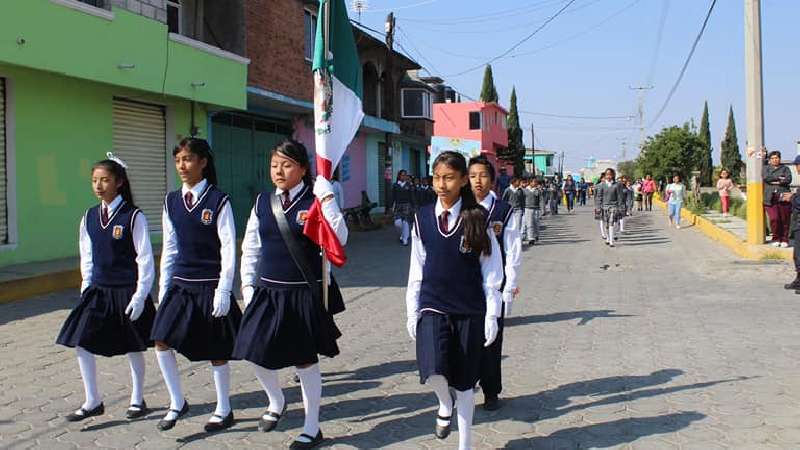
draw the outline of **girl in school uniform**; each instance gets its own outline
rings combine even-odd
[[[228,364],[241,318],[241,312],[231,293],[235,270],[236,238],[233,215],[228,196],[216,187],[216,174],[210,146],[204,139],[185,138],[173,151],[176,169],[183,184],[182,188],[167,194],[162,218],[163,236],[163,248],[161,258],[159,304],[151,337],[155,342],[157,359],[170,396],[169,410],[157,426],[161,431],[173,428],[177,420],[188,412],[188,404],[183,394],[174,349],[192,361],[211,361],[217,399],[216,409],[204,427],[207,432],[219,431],[233,425],[234,417],[229,401],[230,369]]]
[[[66,417],[67,421],[80,421],[89,417],[105,414],[102,398],[97,386],[95,355],[110,356],[127,354],[131,371],[132,387],[130,406],[126,414],[129,419],[141,417],[148,413],[143,397],[145,369],[144,352],[153,343],[149,338],[155,311],[150,295],[154,274],[153,258],[147,222],[144,216],[134,203],[125,163],[109,153],[108,158],[95,164],[92,171],[92,188],[101,203],[87,210],[79,225],[80,270],[82,278],[80,303],[73,309],[64,324],[57,339],[58,344],[75,348],[85,391],[85,401],[80,408]]]
[[[599,183],[595,189],[595,216],[599,218],[601,223],[601,233],[605,243],[611,247],[614,247],[616,225],[620,217],[620,212],[622,209],[623,195],[622,186],[615,179],[615,170],[609,167],[604,173],[604,180]]]
[[[498,334],[494,342],[484,349],[481,360],[481,370],[480,383],[484,396],[484,409],[490,411],[497,410],[500,406],[498,395],[502,390],[501,366],[504,319],[510,314],[514,299],[520,293],[517,284],[517,272],[520,264],[521,242],[520,231],[513,217],[513,210],[510,204],[498,198],[493,190],[495,183],[495,168],[484,156],[470,159],[468,168],[470,184],[476,199],[488,212],[489,228],[499,243],[504,270],[504,277],[501,289],[502,293],[503,308],[498,319]]]
[[[471,428],[474,409],[474,388],[480,377],[481,350],[494,342],[498,331],[497,319],[502,313],[500,290],[503,280],[503,266],[500,248],[492,230],[487,228],[487,211],[478,204],[470,188],[466,161],[460,153],[448,151],[440,154],[433,163],[434,184],[438,197],[436,204],[422,208],[415,216],[408,284],[406,295],[408,332],[415,341],[421,383],[431,386],[439,401],[435,432],[437,438],[444,439],[450,434],[453,407],[458,408],[459,449],[471,448]],[[450,387],[455,391],[455,399],[451,398]]]
[[[395,225],[400,233],[400,241],[403,246],[408,245],[412,219],[414,214],[413,197],[413,187],[405,170],[398,171],[397,181],[392,185],[394,219]]]
[[[342,295],[334,281],[329,288],[329,306],[327,311],[322,300],[322,265],[320,248],[302,233],[306,216],[315,199],[320,199],[323,214],[343,246],[347,242],[348,230],[343,215],[334,199],[331,184],[320,175],[312,186],[309,159],[305,146],[289,139],[276,147],[271,153],[270,174],[276,191],[260,193],[251,212],[242,246],[243,251],[241,273],[245,311],[234,352],[235,358],[250,361],[269,399],[269,405],[259,422],[259,428],[266,433],[275,429],[287,406],[279,383],[278,369],[295,366],[301,385],[305,414],[303,431],[289,448],[304,449],[316,447],[324,439],[318,422],[321,397],[321,378],[317,355],[333,357],[340,353],[336,340],[341,336],[332,315],[344,310]],[[303,255],[293,254],[281,231],[281,223],[286,223],[291,240]],[[305,274],[309,274],[314,278],[309,282]]]

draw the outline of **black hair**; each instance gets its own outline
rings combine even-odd
[[[173,151],[173,157],[175,156],[183,150],[187,150],[208,162],[203,170],[202,175],[210,184],[217,185],[218,181],[212,152],[209,143],[204,139],[192,137],[182,139]]]
[[[132,207],[136,208],[129,179],[125,168],[115,161],[109,159],[105,159],[95,163],[92,168],[92,173],[96,169],[101,168],[112,174],[116,181],[121,181],[121,185],[118,189],[118,193],[123,199],[127,203]]]
[[[487,232],[487,212],[477,201],[473,193],[469,181],[459,190],[462,203],[460,215],[464,228],[464,243],[466,247],[479,254],[491,255],[491,244]],[[438,165],[443,164],[460,173],[464,177],[468,176],[467,161],[462,154],[452,151],[445,151],[438,155],[432,166],[434,172]]]
[[[612,167],[611,169],[610,167],[603,171],[603,177],[605,177],[606,173],[610,171],[611,171],[612,175],[612,177],[615,181],[616,177],[616,172]]]
[[[402,169],[398,171],[397,175],[396,182],[399,182],[400,180],[401,175],[405,174],[406,176],[408,172],[404,169]]]
[[[496,178],[495,169],[491,162],[483,156],[477,156],[473,157],[469,160],[468,167],[472,167],[474,165],[484,165],[488,169],[491,181],[494,183]]]
[[[312,186],[312,179],[309,155],[305,146],[301,143],[292,139],[286,139],[279,144],[272,150],[271,155],[277,154],[290,159],[298,163],[301,167],[306,169],[306,173],[301,180],[308,186]]]
[[[781,152],[776,150],[772,151],[770,151],[768,155],[768,159],[776,155],[780,158],[782,157]]]

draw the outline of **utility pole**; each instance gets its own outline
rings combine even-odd
[[[744,24],[745,50],[746,107],[747,142],[746,147],[746,179],[747,243],[752,244],[763,244],[765,232],[764,228],[763,207],[762,151],[764,146],[763,109],[763,92],[762,73],[760,0],[744,0],[745,18]]]
[[[617,140],[621,142],[622,149],[620,162],[621,161],[626,161],[627,153],[627,147],[628,141],[627,143],[627,138],[617,138]]]
[[[640,137],[639,150],[643,149],[645,138],[644,115],[644,100],[646,91],[650,90],[655,87],[651,85],[647,85],[645,86],[629,86],[629,89],[633,90],[638,91],[638,113]],[[624,154],[623,157],[624,160]]]
[[[534,125],[535,124],[531,123],[531,138],[532,144],[531,142],[532,160],[532,167],[533,177],[536,178],[537,176],[535,156],[535,138]]]
[[[386,119],[396,122],[395,96],[393,69],[393,47],[395,27],[395,19],[393,13],[389,13],[385,22],[385,30],[386,34],[385,39],[387,49],[386,60],[386,75],[383,81],[384,85],[383,93],[384,103],[383,114]],[[388,168],[392,175],[388,180],[384,178],[384,183],[386,184],[385,193],[387,209],[392,203],[391,183],[395,176],[395,170],[400,168],[395,166],[394,161],[394,149],[391,133],[385,132],[385,138],[387,167],[383,168],[385,172]]]

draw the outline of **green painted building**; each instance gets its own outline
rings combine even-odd
[[[209,116],[215,111],[246,109],[247,59],[242,57],[244,45],[236,45],[236,20],[227,28],[212,21],[218,34],[226,36],[227,51],[206,42],[210,29],[201,35],[188,21],[193,11],[180,10],[180,2],[107,0],[4,0],[0,6],[0,266],[77,256],[77,227],[82,213],[96,202],[90,187],[91,165],[111,150],[128,161],[136,201],[148,216],[154,241],[160,242],[160,211],[165,193],[177,184],[170,151],[183,136],[208,134]],[[233,16],[228,10],[225,15],[214,14],[216,21]],[[187,28],[193,29],[194,37],[187,37]],[[213,2],[205,14],[212,14]]]

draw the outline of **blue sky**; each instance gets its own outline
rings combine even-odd
[[[530,123],[536,126],[536,146],[566,153],[566,169],[577,169],[586,157],[619,159],[626,141],[628,159],[638,154],[638,118],[623,118],[637,115],[638,95],[630,86],[653,85],[644,98],[645,127],[651,124],[677,77],[710,4],[710,0],[576,0],[567,10],[507,57],[492,64],[501,102],[507,106],[512,86],[516,86],[521,111],[571,116],[624,117],[609,119],[580,119],[521,114],[526,143],[530,143]],[[569,0],[369,0],[361,22],[381,31],[387,11],[395,11],[398,28],[397,39],[406,53],[434,74],[442,77],[464,94],[478,97],[484,69],[458,74],[503,53],[563,7]],[[742,151],[745,142],[743,0],[718,0],[709,24],[680,85],[664,113],[646,131],[647,136],[657,133],[661,128],[693,119],[699,124],[704,101],[708,100],[715,162],[719,159],[719,145],[726,127],[728,106],[733,106]],[[762,0],[762,28],[766,146],[793,157],[800,134],[798,107],[800,103],[800,26],[800,0]]]

